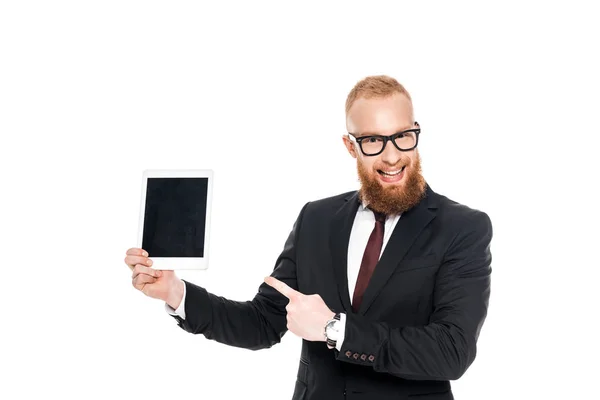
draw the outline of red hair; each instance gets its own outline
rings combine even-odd
[[[403,94],[412,102],[411,96],[410,95],[403,85],[402,85],[395,79],[385,75],[379,75],[375,76],[369,76],[358,82],[348,94],[345,107],[346,115],[351,107],[358,98],[363,98],[386,97],[398,93]]]

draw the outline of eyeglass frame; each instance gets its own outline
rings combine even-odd
[[[357,137],[355,133],[348,132],[348,135],[352,137],[357,144],[364,156],[376,156],[382,153],[385,149],[388,141],[391,141],[395,148],[401,151],[410,151],[414,149],[418,146],[419,136],[421,132],[421,127],[417,128],[414,128],[395,133],[391,135],[387,136],[381,135],[370,135]],[[363,150],[362,145],[362,141],[370,138],[382,138],[383,142],[382,148],[379,152],[372,154],[368,154]],[[407,133],[415,133],[415,145],[408,149],[402,149],[395,143],[395,139],[399,136]],[[418,126],[420,125],[417,122],[414,123]]]

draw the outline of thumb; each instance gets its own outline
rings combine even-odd
[[[158,276],[163,276],[168,279],[169,279],[175,276],[175,272],[172,270],[160,270],[160,275]]]

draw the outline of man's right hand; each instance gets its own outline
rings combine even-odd
[[[147,296],[165,301],[168,305],[174,309],[178,308],[181,302],[183,295],[184,282],[175,275],[174,271],[168,270],[157,270],[150,268],[152,261],[149,257],[148,252],[139,248],[132,248],[126,251],[125,262],[132,271],[132,285]]]

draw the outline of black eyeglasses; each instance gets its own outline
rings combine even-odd
[[[356,142],[364,155],[369,156],[374,156],[383,152],[388,141],[391,141],[398,150],[403,151],[409,151],[417,147],[419,135],[421,131],[420,127],[399,132],[389,136],[375,135],[363,136],[357,137],[354,133],[349,133],[350,137]]]

